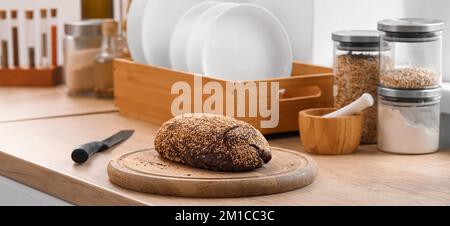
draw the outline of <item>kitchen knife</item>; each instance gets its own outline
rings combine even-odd
[[[91,156],[99,152],[102,152],[109,149],[118,144],[126,140],[131,137],[134,133],[134,131],[132,130],[123,130],[125,131],[120,131],[120,132],[103,141],[99,142],[92,142],[84,144],[80,146],[73,151],[71,156],[73,161],[77,163],[82,164],[86,162]]]

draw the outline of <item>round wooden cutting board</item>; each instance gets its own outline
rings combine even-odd
[[[254,171],[241,173],[221,172],[210,171],[198,169],[162,159],[154,149],[140,151],[129,153],[111,161],[108,167],[108,174],[111,181],[121,187],[136,191],[154,194],[184,197],[205,198],[221,198],[244,197],[275,194],[295,190],[310,185],[316,178],[318,169],[314,160],[308,156],[301,153],[279,148],[272,148],[272,154],[273,158],[270,163],[259,169]]]

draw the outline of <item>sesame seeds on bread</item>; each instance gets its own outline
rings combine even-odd
[[[262,134],[256,129],[247,123],[223,116],[208,114],[186,114],[172,119],[164,124],[160,129],[156,137],[155,142],[156,150],[163,158],[198,168],[219,171],[231,171],[235,172],[255,170],[261,167],[270,161],[272,157],[269,144]]]

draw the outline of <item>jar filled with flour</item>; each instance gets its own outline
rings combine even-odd
[[[440,108],[441,92],[440,88],[424,90],[402,90],[380,87],[378,90],[379,95],[378,114],[379,115],[378,126],[379,149],[386,152],[400,154],[427,154],[439,151],[440,119]]]

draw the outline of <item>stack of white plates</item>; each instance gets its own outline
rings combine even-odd
[[[128,21],[128,38],[133,59],[138,62],[209,76],[216,76],[223,79],[239,81],[264,79],[275,77],[285,77],[290,76],[293,62],[291,46],[287,33],[282,25],[276,17],[266,9],[253,4],[243,4],[219,1],[190,0],[134,0],[130,10],[130,17]]]

